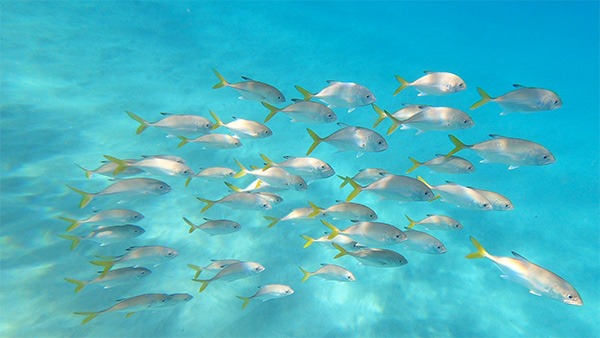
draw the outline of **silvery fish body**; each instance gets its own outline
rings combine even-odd
[[[219,235],[223,235],[239,231],[243,227],[237,222],[229,220],[212,220],[207,218],[203,218],[206,222],[200,225],[196,225],[184,217],[184,220],[190,227],[189,233],[191,233],[195,230],[198,229],[203,231],[211,236]]]
[[[407,81],[396,75],[396,79],[401,83],[401,87],[393,94],[395,95],[400,91],[406,87],[409,86],[413,87],[419,91],[418,96],[431,95],[444,95],[459,92],[466,89],[466,85],[463,79],[454,74],[446,72],[439,72],[425,71],[426,75],[409,84]]]
[[[272,112],[267,117],[264,122],[269,121],[277,112],[282,112],[290,117],[292,123],[297,122],[319,124],[336,122],[337,118],[336,114],[328,107],[318,102],[293,99],[294,103],[286,107],[280,109],[263,102],[262,104]]]
[[[177,136],[192,136],[210,133],[213,123],[209,120],[201,116],[193,115],[177,115],[166,113],[160,113],[166,117],[154,123],[149,122],[138,116],[128,111],[125,112],[133,119],[140,123],[140,126],[137,131],[137,135],[141,133],[149,126],[155,127],[167,134]]]
[[[427,167],[433,171],[438,173],[455,174],[464,174],[474,172],[475,168],[473,164],[469,161],[463,158],[456,156],[451,156],[447,157],[441,154],[437,154],[435,158],[422,163],[417,161],[411,157],[410,159],[413,163],[415,165],[406,172],[406,174],[410,172],[421,166]]]
[[[364,169],[360,169],[356,175],[351,178],[359,184],[367,185],[372,183],[382,178],[392,175],[389,171],[383,169],[377,168],[368,168]]]
[[[331,264],[320,264],[323,266],[316,271],[311,273],[301,268],[301,270],[305,273],[305,277],[303,278],[302,282],[306,281],[310,276],[315,276],[321,278],[325,280],[343,282],[351,282],[355,281],[354,275],[348,270],[340,266]]]
[[[184,137],[179,137],[183,141],[177,146],[180,147],[190,142],[198,143],[202,144],[205,148],[214,149],[231,149],[236,148],[242,146],[242,143],[236,138],[232,136],[224,134],[218,134],[214,133],[212,134],[204,135],[195,139],[188,139]]]
[[[289,286],[281,284],[271,284],[267,285],[263,285],[258,287],[259,289],[252,297],[246,297],[236,296],[244,301],[242,309],[246,307],[249,301],[253,299],[259,299],[264,302],[268,300],[280,298],[293,294],[295,292]]]
[[[372,183],[367,186],[362,188],[362,190],[370,192],[378,196],[383,200],[396,200],[402,203],[424,201],[428,201],[434,198],[434,194],[429,187],[415,179],[407,176],[397,175],[389,175]]]
[[[82,167],[76,164],[80,168],[86,172],[86,177],[91,178],[93,174],[97,174],[110,177],[119,178],[134,176],[143,173],[144,171],[140,169],[133,167],[128,167],[123,171],[116,174],[114,173],[118,166],[117,164],[112,162],[108,162],[103,164],[99,167],[94,170],[89,170]],[[138,159],[124,159],[123,161],[127,163],[135,163]]]
[[[335,174],[334,169],[327,163],[319,159],[312,157],[305,157],[283,156],[287,160],[277,163],[271,161],[262,154],[261,155],[267,162],[267,167],[270,165],[274,167],[279,167],[287,171],[292,174],[301,176],[305,180],[311,180],[327,178]]]
[[[101,227],[97,230],[93,231],[85,237],[81,237],[81,239],[85,239],[93,241],[101,244],[101,246],[118,242],[128,239],[132,239],[141,235],[146,231],[144,229],[138,226],[127,224],[129,225],[121,225],[115,226]]]
[[[271,167],[263,171],[262,169],[247,170],[242,167],[242,170],[235,176],[240,177],[244,175],[239,175],[244,172],[253,176],[260,180],[273,186],[285,189],[298,191],[307,190],[307,184],[301,176],[292,174],[284,169],[277,167]]]
[[[145,172],[156,175],[186,177],[190,177],[194,175],[193,171],[186,165],[179,162],[161,158],[148,157],[131,163],[123,163],[125,168],[137,168]],[[109,156],[104,156],[121,166],[120,161],[119,160]]]
[[[202,284],[199,292],[201,292],[211,283],[215,281],[224,281],[228,282],[248,277],[253,276],[265,270],[264,266],[258,263],[254,262],[240,262],[229,265],[220,271],[213,277],[207,280],[202,280],[194,279],[192,280]]]
[[[212,167],[203,169],[193,176],[197,178],[210,179],[223,179],[233,177],[236,173],[235,171],[229,168],[223,167]]]
[[[468,187],[464,186],[448,181],[447,182],[448,184],[439,185],[430,187],[441,196],[443,202],[453,204],[461,207],[475,210],[488,211],[492,210],[492,204],[487,198],[478,192]],[[419,177],[419,179],[423,179]]]
[[[349,202],[337,201],[341,203],[331,206],[324,210],[325,214],[335,220],[365,221],[375,221],[378,217],[374,210],[364,205],[356,203]]]
[[[515,84],[513,85],[516,89],[496,98],[493,98],[480,88],[477,88],[479,93],[483,98],[470,108],[474,109],[490,101],[498,103],[503,110],[501,115],[504,115],[515,112],[529,113],[552,110],[562,107],[562,99],[553,91],[541,88],[527,87]]]
[[[307,155],[309,155],[316,146],[322,142],[328,143],[338,149],[338,152],[349,151],[357,151],[357,157],[359,157],[365,152],[380,152],[386,150],[388,146],[387,142],[381,135],[374,131],[366,128],[351,126],[339,122],[338,125],[343,128],[324,138],[321,138],[309,128],[308,131],[314,141],[313,145],[308,150]]]
[[[515,208],[512,203],[509,199],[502,195],[496,192],[479,189],[474,188],[470,188],[474,190],[481,194],[491,202],[493,210],[502,211],[511,210]]]
[[[298,86],[295,87],[305,96],[305,100],[312,98],[317,98],[331,107],[345,108],[349,108],[348,112],[352,112],[355,108],[368,105],[377,101],[373,93],[365,87],[358,84],[349,82],[327,81],[330,85],[316,94],[311,94],[304,89]]]
[[[134,246],[126,249],[126,253],[120,256],[112,257],[100,257],[103,258],[107,258],[112,259],[112,266],[127,264],[133,264],[134,266],[147,265],[157,265],[167,260],[177,257],[178,252],[171,248],[163,246]]]
[[[398,267],[407,264],[406,258],[400,254],[394,251],[383,249],[362,249],[357,251],[351,252],[341,249],[341,247],[335,247],[342,252],[334,258],[338,258],[344,255],[350,255],[359,261],[362,265],[386,268]]]
[[[442,230],[451,231],[464,229],[461,223],[453,218],[447,216],[439,215],[428,214],[427,217],[420,221],[416,222],[412,220],[407,216],[406,217],[410,222],[408,228],[412,228],[417,225],[422,226],[426,230]]]
[[[255,81],[242,75],[243,82],[233,83],[228,83],[214,68],[213,71],[218,78],[220,82],[213,87],[214,90],[223,87],[230,87],[236,90],[241,95],[240,99],[243,99],[255,101],[265,101],[273,104],[285,102],[285,97],[279,90],[272,86],[263,82]]]
[[[474,123],[471,117],[463,111],[457,109],[446,107],[427,107],[416,114],[404,120],[399,120],[389,114],[388,116],[393,122],[393,124],[388,131],[390,135],[399,125],[403,125],[401,129],[418,129],[417,135],[421,134],[427,131],[442,131],[466,129],[474,126]]]
[[[223,127],[229,130],[237,138],[244,138],[249,139],[264,138],[269,137],[273,135],[272,131],[266,126],[261,123],[254,121],[242,119],[234,117],[232,122],[226,123],[222,122],[219,118],[214,112],[210,111],[210,113],[216,121],[215,125],[213,126],[213,130],[218,128]]]
[[[84,220],[79,220],[63,217],[58,217],[61,219],[72,223],[70,227],[66,231],[70,231],[84,224],[95,225],[93,226],[102,225],[109,225],[133,223],[144,219],[144,216],[140,213],[136,211],[125,209],[108,209],[108,210],[95,211],[94,215]]]
[[[99,276],[89,281],[83,281],[65,278],[66,281],[77,284],[75,292],[79,292],[85,286],[91,284],[96,284],[101,286],[105,289],[116,286],[129,284],[151,275],[151,271],[142,267],[126,267],[109,271],[104,277]]]
[[[318,243],[326,249],[335,250],[331,243],[335,243],[341,247],[348,251],[357,251],[365,247],[361,245],[347,236],[340,234],[336,236],[332,239],[328,239],[330,234],[331,233],[325,232],[325,235],[319,238],[315,239],[311,238],[307,236],[303,235],[301,236],[308,242],[304,245],[304,249],[314,243]]]
[[[271,204],[264,198],[259,195],[251,193],[245,192],[234,192],[216,201],[212,201],[204,199],[198,197],[198,199],[208,204],[202,209],[202,212],[206,211],[215,204],[219,204],[233,209],[258,210],[267,210],[272,208]]]
[[[184,164],[187,162],[182,158],[177,156],[171,155],[142,155],[143,158],[159,158],[177,162]]]
[[[428,254],[444,254],[447,250],[443,243],[436,238],[424,232],[413,230],[408,228],[405,232],[407,239],[403,244],[405,248],[415,251]]]
[[[171,191],[171,187],[163,181],[147,178],[131,178],[117,181],[108,187],[97,193],[93,194],[94,197],[114,194],[133,195],[162,195]]]
[[[397,244],[407,240],[407,237],[403,231],[392,225],[379,222],[358,222],[343,230],[338,229],[329,223],[323,221],[324,224],[333,231],[329,238],[333,238],[339,234],[346,235],[362,245],[371,246],[388,246]]]

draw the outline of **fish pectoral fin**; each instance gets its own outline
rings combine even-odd
[[[542,296],[540,293],[532,290],[529,291],[529,292],[534,295],[538,296]]]
[[[362,152],[358,152],[356,156],[356,158],[361,158],[359,157],[363,156],[364,153]]]
[[[136,312],[129,312],[131,313],[127,313],[126,318],[128,318],[134,314]]]
[[[348,113],[350,113],[356,109],[354,108],[349,108],[348,111]]]
[[[492,162],[486,159],[484,159],[479,162],[480,163],[490,163]]]
[[[513,170],[519,168],[519,166],[517,165],[510,165],[508,169],[511,170]]]

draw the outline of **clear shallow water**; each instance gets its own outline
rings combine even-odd
[[[1,183],[1,336],[361,336],[494,337],[517,336],[588,337],[600,335],[599,302],[598,59],[598,4],[594,2],[425,2],[342,3],[338,2],[218,2],[136,3],[2,2]],[[232,89],[210,90],[217,81],[210,68],[215,67],[231,82],[243,75],[275,85],[290,99],[298,96],[294,84],[317,92],[329,79],[358,82],[373,90],[381,107],[396,111],[402,102],[452,106],[469,112],[477,126],[453,133],[468,144],[485,140],[490,133],[529,139],[545,145],[557,158],[555,165],[508,170],[503,164],[478,164],[479,157],[465,151],[460,154],[476,164],[476,173],[458,176],[430,173],[424,167],[414,172],[436,185],[449,180],[502,193],[514,202],[514,211],[484,213],[461,209],[439,202],[401,205],[362,194],[354,200],[375,208],[381,221],[405,227],[404,213],[417,220],[429,213],[440,213],[460,219],[466,229],[455,233],[434,233],[449,249],[443,256],[428,256],[394,247],[410,261],[399,269],[377,269],[358,265],[350,256],[333,261],[334,251],[311,247],[304,249],[300,233],[315,237],[327,229],[319,223],[281,224],[269,229],[262,215],[283,216],[292,208],[306,207],[306,199],[324,207],[346,197],[350,188],[340,190],[338,178],[317,181],[305,192],[283,192],[285,203],[268,212],[234,211],[217,206],[205,213],[208,218],[228,217],[242,222],[242,232],[215,238],[196,231],[191,235],[181,216],[200,222],[202,205],[195,197],[217,199],[228,193],[224,184],[194,181],[185,189],[182,180],[161,178],[174,188],[168,195],[119,204],[144,213],[146,234],[131,241],[100,248],[88,241],[70,253],[68,242],[58,237],[68,225],[55,217],[87,218],[93,209],[115,208],[117,199],[99,199],[80,211],[78,195],[65,188],[65,183],[95,193],[109,184],[101,176],[88,180],[73,162],[93,169],[106,153],[123,159],[148,154],[171,154],[183,157],[193,169],[221,164],[236,169],[233,156],[245,164],[261,165],[260,152],[277,161],[284,155],[303,155],[311,143],[304,124],[291,125],[287,117],[279,114],[267,124],[276,134],[269,139],[244,141],[244,147],[229,151],[204,150],[193,143],[177,149],[177,141],[152,128],[136,136],[137,123],[123,113],[128,109],[152,121],[163,111],[204,115],[211,109],[228,122],[231,115],[262,121],[269,112],[257,102],[241,101]],[[320,145],[312,155],[329,162],[340,175],[353,175],[359,168],[381,167],[400,175],[411,166],[408,156],[423,160],[453,148],[443,131],[414,136],[414,131],[398,131],[386,137],[391,149],[357,158],[351,153],[335,154],[332,146]],[[473,248],[467,236],[475,236],[491,254],[509,256],[511,249],[567,279],[582,295],[584,307],[574,307],[528,293],[526,289],[502,279],[491,261],[463,259]],[[118,255],[131,245],[173,246],[180,254],[176,259],[152,269],[153,274],[141,283],[105,290],[88,285],[78,294],[63,278],[92,279],[97,268],[87,263],[95,255]],[[492,103],[470,112],[467,107],[479,99],[475,87],[482,87],[494,97],[510,90],[513,83],[552,89],[561,95],[563,108],[545,113],[500,115],[500,108]],[[102,315],[84,326],[73,312],[103,310],[117,299],[152,292],[188,292],[196,298],[172,310],[139,312],[126,320],[123,313]],[[226,284],[215,283],[199,296],[188,263],[203,265],[226,257],[261,262],[267,269],[258,276]],[[443,97],[418,97],[411,87],[392,98],[397,85],[395,73],[413,81],[425,70],[452,71],[467,81],[467,91]],[[358,280],[353,283],[329,283],[313,277],[303,284],[298,265],[313,272],[324,262],[339,264],[351,270]],[[252,295],[258,285],[283,282],[296,290],[293,296],[264,303],[253,302],[243,311],[237,295]],[[376,117],[371,107],[362,107],[350,114],[336,108],[339,121],[370,128]],[[327,135],[338,128],[335,124],[312,126],[319,135]],[[246,178],[230,182],[243,187],[251,180]],[[385,134],[388,120],[374,130]]]

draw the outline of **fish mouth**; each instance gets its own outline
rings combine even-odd
[[[565,303],[571,305],[579,306],[583,306],[583,303],[581,299],[572,300],[566,299],[562,301]]]

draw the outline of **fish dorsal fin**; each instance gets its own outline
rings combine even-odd
[[[327,80],[327,83],[332,84],[340,83],[340,81],[331,80]]]
[[[435,154],[436,157],[443,156],[447,155],[445,154]],[[450,156],[448,157],[452,157],[454,156]]]
[[[427,214],[426,216],[428,217],[435,216],[435,214]]]
[[[291,101],[295,103],[298,102],[305,101],[301,99],[292,98],[294,99],[291,99]]]
[[[427,70],[423,72],[426,74],[431,74],[436,72],[432,71]]]
[[[236,120],[238,119],[234,116],[232,116],[233,121],[234,120]]]
[[[321,266],[326,266],[331,264],[325,263],[321,263]]]
[[[502,138],[506,138],[506,137],[496,134],[489,134],[490,137],[495,139]]]
[[[159,113],[164,116],[170,116],[175,114],[164,112]]]
[[[457,183],[450,181],[446,181],[447,184],[454,185],[459,185]]]
[[[283,157],[283,158],[288,159],[293,159],[297,157],[294,156],[286,155],[284,156]]]
[[[260,285],[256,288],[260,289],[264,288],[266,285]]]
[[[337,125],[340,127],[344,128],[353,127],[347,124],[342,122],[338,122]]]
[[[526,88],[528,87],[518,84],[513,84],[513,87],[518,88]]]
[[[207,221],[211,221],[213,220],[205,217],[203,219]]]
[[[126,298],[120,298],[115,300],[116,302],[120,302],[126,300]]]
[[[257,82],[255,81],[250,78],[245,76],[241,76],[242,79],[248,81],[252,81]]]
[[[132,246],[126,249],[124,250],[127,251],[132,251],[140,247],[141,246]]]
[[[512,254],[519,259],[525,261],[530,262],[530,261],[526,259],[526,258],[519,254],[513,251],[511,251]]]
[[[343,200],[335,200],[336,203],[347,203]]]

